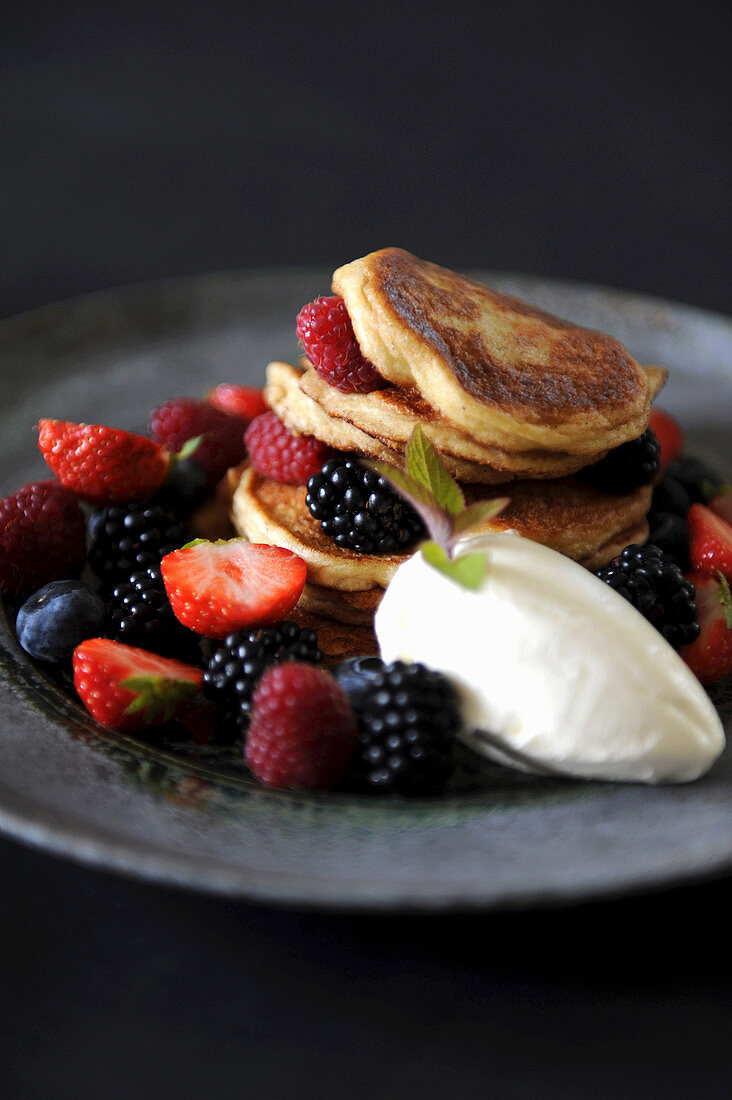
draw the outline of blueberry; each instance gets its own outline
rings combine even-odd
[[[652,511],[659,513],[669,513],[685,518],[691,506],[691,499],[687,490],[682,483],[673,477],[665,475],[654,489],[652,501]]]
[[[19,610],[16,622],[16,631],[20,644],[26,652],[38,659],[56,663],[69,659],[75,647],[85,639],[96,636],[101,633],[105,615],[105,605],[100,596],[86,584],[72,580],[49,582],[26,600]]]
[[[689,537],[686,523],[684,517],[668,512],[653,512],[649,517],[649,524],[650,530],[648,542],[657,546],[685,572],[689,567]]]
[[[360,656],[344,660],[332,668],[331,673],[345,693],[350,697],[354,695],[368,694],[372,682],[382,674],[384,667],[383,661],[375,656]]]
[[[666,474],[682,484],[689,496],[692,503],[697,502],[706,503],[710,496],[709,489],[713,491],[719,488],[721,484],[721,480],[718,474],[706,463],[701,460],[691,457],[684,457],[669,465]]]
[[[176,463],[168,479],[155,494],[153,501],[180,518],[185,518],[204,501],[207,493],[208,480],[205,471],[192,459],[183,459]]]

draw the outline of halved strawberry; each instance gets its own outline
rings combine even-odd
[[[160,724],[180,716],[203,699],[201,689],[203,674],[201,669],[105,638],[94,638],[82,642],[75,650],[73,656],[74,685],[88,711],[103,726],[122,731],[133,731]]]
[[[45,460],[63,486],[90,502],[100,504],[124,503],[149,496],[161,485],[169,468],[170,456],[163,448],[144,436],[100,425],[81,424],[43,418],[38,424],[39,437],[38,444]]]
[[[276,622],[288,614],[296,604],[302,592],[306,577],[306,563],[294,553],[281,547],[249,543],[245,538],[213,541],[198,540],[165,556],[160,564],[168,597],[175,615],[188,628],[209,638],[220,638],[246,627]]]
[[[229,383],[222,383],[209,392],[206,399],[210,405],[224,412],[235,415],[247,420],[251,420],[267,411],[269,406],[265,403],[262,389]]]
[[[679,423],[669,414],[658,408],[653,408],[650,414],[650,426],[657,438],[661,447],[660,462],[660,470],[662,474],[668,465],[680,457],[684,449],[685,439],[683,431]]]
[[[680,655],[703,684],[708,685],[714,684],[732,672],[732,596],[727,579],[720,573],[714,576],[698,571],[687,575],[696,588],[696,602],[701,634],[692,644],[679,650]]]
[[[725,488],[709,501],[709,508],[724,521],[732,526],[732,488]]]
[[[689,558],[692,569],[714,574],[719,570],[728,580],[732,580],[732,526],[707,506],[696,503],[691,506],[687,519],[689,535]]]

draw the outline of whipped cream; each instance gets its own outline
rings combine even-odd
[[[706,772],[725,747],[724,731],[717,712],[695,676],[661,635],[621,596],[587,570],[556,552],[512,533],[466,539],[460,548],[488,552],[488,570],[479,590],[470,592],[433,568],[417,553],[398,568],[376,613],[375,626],[383,660],[419,661],[448,675],[460,693],[465,730],[461,736],[476,752],[519,768],[589,778],[655,783],[692,781]]]

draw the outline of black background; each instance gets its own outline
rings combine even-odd
[[[561,3],[306,5],[263,3],[3,3],[2,7],[0,314],[7,315],[80,292],[144,279],[218,269],[322,262],[332,266],[391,243],[450,266],[499,268],[623,286],[721,310],[729,310],[730,198],[728,45],[723,4]],[[139,884],[73,866],[2,840],[0,1093],[26,1097],[254,1096],[728,1096],[730,881],[679,888],[659,895],[535,913],[438,918],[376,918],[269,911]]]

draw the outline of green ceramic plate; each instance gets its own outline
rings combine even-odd
[[[104,731],[24,657],[7,622],[0,626],[0,828],[24,841],[85,862],[153,880],[270,903],[339,908],[425,910],[536,905],[648,888],[728,872],[732,866],[732,764],[728,753],[704,780],[690,786],[658,788],[551,781],[464,766],[454,792],[441,799],[394,803],[343,795],[304,796],[268,791],[216,756],[191,758],[174,746],[148,744]],[[151,406],[172,395],[203,392],[222,379],[260,384],[269,359],[295,357],[294,318],[302,303],[329,289],[327,271],[286,270],[207,276],[101,293],[34,312],[0,324],[0,356],[3,392],[0,445],[3,494],[45,472],[31,428],[41,415],[142,429]],[[662,404],[683,418],[693,451],[714,461],[728,476],[732,469],[732,326],[728,320],[687,307],[605,289],[487,273],[485,280],[562,315],[616,334],[640,361],[666,363],[673,371]],[[732,706],[722,690],[717,697],[729,729]]]

